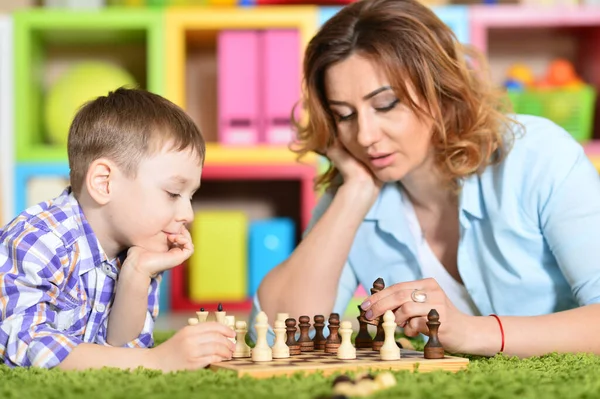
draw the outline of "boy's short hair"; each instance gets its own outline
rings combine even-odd
[[[199,129],[189,116],[181,108],[159,95],[140,89],[120,88],[86,103],[77,113],[70,127],[68,139],[68,155],[70,171],[70,181],[72,190],[77,197],[80,193],[90,164],[98,158],[105,157],[116,163],[128,177],[135,177],[139,163],[143,158],[161,149],[166,142],[172,142],[173,150],[178,151],[189,149],[195,152],[199,158],[199,162],[203,164],[205,156],[205,141]]]

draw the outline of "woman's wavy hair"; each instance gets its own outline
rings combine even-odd
[[[500,88],[495,88],[487,76],[480,76],[466,58],[471,57],[482,71],[487,70],[487,65],[481,55],[461,44],[450,29],[427,7],[415,0],[362,0],[346,6],[324,24],[310,42],[305,52],[303,68],[303,104],[308,116],[304,124],[294,119],[297,139],[292,148],[301,157],[310,152],[323,154],[335,135],[336,128],[335,119],[328,106],[325,85],[326,69],[354,54],[360,54],[382,67],[398,97],[407,101],[407,105],[420,117],[430,118],[433,123],[432,141],[436,166],[451,186],[458,189],[461,179],[484,170],[487,166],[501,161],[509,150],[512,139],[506,128],[513,120],[506,116],[510,109],[509,103]],[[331,186],[339,174],[333,165],[315,181],[317,188]],[[409,85],[413,86],[421,106],[411,99]]]

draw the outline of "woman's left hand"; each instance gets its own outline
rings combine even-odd
[[[421,333],[429,336],[429,330],[427,326],[427,314],[434,308],[439,314],[440,327],[438,331],[438,337],[445,350],[454,353],[461,353],[466,349],[466,345],[469,338],[469,331],[468,324],[473,317],[460,312],[450,301],[435,279],[427,277],[427,279],[395,284],[366,298],[361,306],[366,312],[365,317],[370,320],[382,315],[388,310],[392,310],[395,315],[397,324],[404,329],[405,335],[413,337]]]

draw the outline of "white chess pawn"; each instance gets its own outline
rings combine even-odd
[[[234,332],[235,330],[235,325],[236,321],[235,320],[235,316],[231,315],[227,315],[225,319],[225,321],[226,325],[232,329]],[[233,338],[228,338],[234,343],[236,343],[236,339],[234,336]]]
[[[189,318],[188,321],[188,325],[195,325],[199,323],[198,319],[196,318]]]
[[[285,322],[281,320],[276,320],[274,328],[275,337],[275,341],[272,348],[272,355],[274,359],[281,358],[290,358],[290,352],[289,348],[286,343],[286,329]]]
[[[238,321],[235,323],[236,341],[236,346],[235,351],[232,356],[234,358],[247,358],[251,356],[251,348],[246,344],[247,324],[245,321]]]
[[[272,361],[272,349],[269,347],[267,339],[268,322],[268,318],[265,312],[261,311],[256,317],[255,329],[257,338],[255,346],[252,351],[252,360],[256,362],[268,361]]]
[[[380,354],[381,360],[396,360],[400,359],[400,349],[397,345],[395,341],[395,333],[397,325],[395,321],[395,316],[392,310],[388,310],[384,313],[382,326],[385,335],[384,342],[380,350]]]
[[[337,351],[337,358],[344,360],[356,359],[356,349],[353,345],[351,341],[352,331],[352,323],[349,321],[342,321],[339,329],[338,333],[341,337],[341,343]]]

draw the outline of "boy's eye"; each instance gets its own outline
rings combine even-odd
[[[167,192],[167,193],[171,199],[172,198],[175,199],[175,198],[179,198],[180,196],[180,194],[170,193],[172,192]]]

